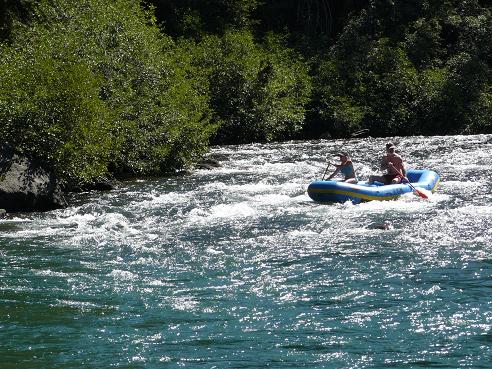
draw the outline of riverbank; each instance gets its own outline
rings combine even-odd
[[[130,0],[116,0],[110,3],[100,0],[55,0],[5,4],[7,12],[0,12],[0,125],[0,136],[20,152],[44,162],[62,182],[75,187],[93,183],[101,178],[128,172],[141,177],[189,169],[209,150],[210,144],[236,144],[256,142],[274,142],[299,138],[364,137],[490,133],[492,129],[491,58],[492,6],[477,0],[469,2],[441,2],[430,8],[425,0],[409,3],[402,0],[336,4],[324,0],[325,9],[334,8],[325,24],[336,20],[337,26],[308,32],[296,23],[323,18],[323,13],[311,14],[317,8],[291,2],[221,1],[213,14],[199,2],[185,3],[178,1],[155,2],[155,8]],[[297,22],[289,18],[298,13]]]
[[[59,178],[52,172],[46,169],[50,163],[44,163],[38,159],[27,157],[16,151],[8,144],[2,143],[0,147],[0,218],[8,213],[31,212],[48,211],[67,207],[69,205],[66,198],[69,193],[78,193],[90,191],[110,191],[115,189],[123,180],[143,178],[145,176],[127,175],[120,174],[117,179],[97,178],[91,182],[78,185],[63,186]],[[209,156],[199,161],[195,166],[195,170],[205,169],[210,170],[221,166],[219,161]],[[184,175],[190,175],[192,171],[182,171],[171,174],[175,176]],[[172,175],[168,173],[160,176],[161,177]]]

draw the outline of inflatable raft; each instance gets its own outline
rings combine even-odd
[[[413,192],[413,190],[409,185],[404,183],[387,185],[383,185],[377,182],[373,185],[369,185],[365,182],[360,182],[356,185],[338,181],[314,181],[309,186],[307,192],[311,199],[318,202],[334,202],[343,203],[347,201],[351,201],[355,204],[365,201],[378,200],[393,200],[405,193]],[[434,192],[437,188],[440,178],[436,172],[429,170],[407,170],[407,177],[414,187],[418,189],[422,189]]]

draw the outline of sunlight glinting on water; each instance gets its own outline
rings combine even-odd
[[[11,317],[0,324],[9,329],[1,334],[24,352],[34,346],[40,353],[51,345],[38,337],[55,335],[64,351],[73,352],[77,346],[89,348],[72,356],[49,355],[43,360],[47,367],[80,361],[105,366],[139,363],[157,367],[160,363],[179,366],[260,367],[271,365],[298,367],[410,367],[427,365],[487,367],[491,357],[490,338],[492,315],[490,307],[490,277],[492,249],[492,189],[490,184],[492,152],[489,136],[458,136],[450,137],[416,137],[395,139],[409,167],[434,169],[442,176],[441,184],[429,202],[409,193],[394,201],[355,204],[315,204],[306,194],[307,185],[324,174],[327,160],[343,149],[351,154],[359,176],[364,179],[377,170],[377,159],[386,140],[378,139],[296,142],[217,147],[212,150],[223,166],[212,170],[200,170],[188,176],[126,182],[113,192],[75,195],[69,208],[53,212],[12,217],[0,221],[0,261],[2,265],[2,309]],[[34,325],[41,330],[40,336],[32,335]],[[30,321],[23,315],[26,311],[37,319]],[[68,341],[57,333],[66,330]]]

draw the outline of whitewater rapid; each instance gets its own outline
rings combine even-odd
[[[0,365],[36,362],[39,367],[163,367],[383,367],[489,367],[491,360],[492,301],[490,295],[492,243],[492,135],[393,138],[409,168],[436,170],[443,180],[430,202],[408,193],[395,201],[329,205],[313,203],[305,193],[309,182],[322,177],[328,163],[341,149],[350,153],[359,177],[366,178],[376,171],[386,139],[325,140],[215,147],[210,154],[220,161],[221,167],[210,170],[198,170],[189,175],[164,178],[149,178],[121,183],[113,192],[72,194],[69,208],[45,213],[16,214],[0,220],[1,313],[0,324]]]

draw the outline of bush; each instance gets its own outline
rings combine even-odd
[[[317,87],[320,99],[317,109],[322,117],[330,122],[328,129],[334,136],[346,136],[355,131],[365,128],[370,129],[372,134],[378,135],[388,135],[392,132],[409,132],[415,124],[415,103],[417,96],[418,76],[417,72],[402,49],[390,46],[387,39],[381,39],[373,43],[366,57],[366,66],[357,65],[350,71],[339,68],[340,61],[329,59],[321,64]],[[343,77],[347,74],[351,74],[350,79]]]
[[[311,83],[307,66],[298,55],[284,45],[282,40],[272,35],[268,36],[263,44],[256,43],[250,32],[228,32],[221,38],[214,36],[205,37],[200,44],[201,54],[197,59],[198,63],[206,68],[209,78],[210,98],[215,120],[221,124],[215,139],[215,143],[242,143],[256,141],[280,140],[291,137],[300,130],[305,116],[305,108],[311,92]]]
[[[2,47],[2,69],[9,72],[1,74],[2,94],[0,105],[1,134],[10,138],[20,148],[46,159],[66,182],[84,182],[109,171],[150,174],[179,169],[193,162],[206,150],[209,138],[215,128],[210,122],[207,96],[193,75],[196,68],[191,65],[188,56],[170,39],[162,34],[156,25],[151,10],[144,11],[138,3],[130,0],[116,0],[109,3],[99,0],[40,0],[30,25],[20,25],[12,34],[10,43]]]
[[[315,95],[318,99],[316,106],[318,113],[323,120],[327,123],[322,131],[328,131],[335,136],[348,136],[352,132],[358,131],[362,128],[365,116],[368,112],[368,108],[360,104],[353,98],[347,83],[342,76],[335,60],[329,59],[320,64],[315,82]]]
[[[36,44],[24,49],[5,47],[0,52],[0,67],[3,73],[0,78],[0,133],[2,137],[24,153],[37,157],[47,162],[63,180],[71,182],[83,182],[107,173],[107,165],[113,146],[110,135],[111,125],[111,114],[103,102],[98,96],[102,78],[91,71],[90,66],[83,62],[65,63],[46,54],[46,50],[49,46],[46,39],[36,38]]]
[[[374,0],[369,7],[353,17],[320,64],[315,86],[316,92],[315,109],[324,121],[324,126],[334,136],[346,136],[358,129],[368,128],[371,135],[382,136],[389,135],[448,134],[481,132],[489,127],[488,119],[480,109],[488,110],[490,83],[492,75],[490,67],[491,57],[490,37],[492,33],[492,14],[489,8],[480,7],[477,1],[463,2],[452,0],[431,3],[424,0],[418,0],[407,4],[402,0],[391,2],[383,0]]]

